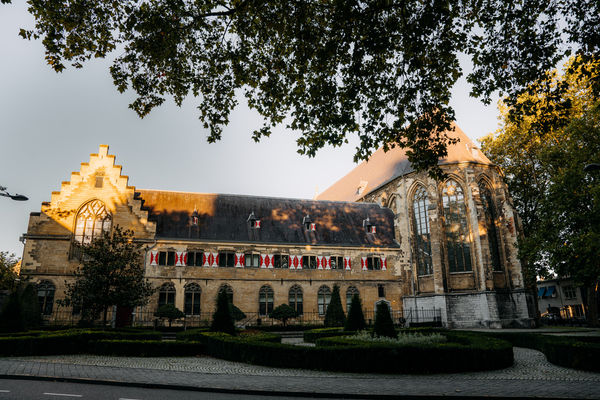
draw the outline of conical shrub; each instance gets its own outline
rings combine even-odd
[[[345,328],[346,331],[360,331],[366,329],[366,324],[359,295],[355,293],[352,298],[349,311],[348,309],[348,317],[346,321]]]
[[[397,337],[397,333],[394,327],[389,308],[388,303],[384,301],[380,301],[377,305],[374,327],[374,333],[376,336],[380,336],[396,338]]]
[[[335,284],[333,290],[331,297],[331,299],[326,311],[325,319],[324,323],[326,327],[339,327],[344,326],[345,322],[345,315],[342,306],[339,291],[339,287]]]
[[[229,304],[229,300],[226,291],[222,290],[218,294],[216,302],[216,309],[213,315],[213,318],[211,326],[211,331],[218,332],[222,332],[227,333],[233,335],[235,334],[235,328],[232,317]]]

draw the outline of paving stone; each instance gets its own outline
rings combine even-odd
[[[498,396],[518,397],[522,396],[556,398],[600,398],[600,374],[564,368],[550,364],[542,353],[531,349],[515,348],[515,365],[504,370],[450,374],[414,375],[358,374],[264,367],[206,357],[116,357],[81,355],[0,358],[0,375],[19,375],[64,378],[79,378],[137,383],[148,383],[221,389],[301,392],[370,395]]]

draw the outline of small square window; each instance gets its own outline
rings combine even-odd
[[[160,253],[159,251],[158,265],[163,266],[174,266],[175,264],[175,252],[173,251],[161,251]]]
[[[245,266],[248,267],[259,267],[260,265],[260,255],[258,254],[247,253],[244,257],[245,259]]]
[[[343,257],[341,256],[332,256],[331,255],[330,260],[331,269],[343,269],[344,267]]]
[[[232,252],[220,252],[218,256],[219,256],[219,267],[234,267],[235,259],[235,254]]]
[[[285,269],[289,268],[288,264],[289,260],[289,255],[277,254],[273,256],[273,267],[276,268],[280,268]]]
[[[378,297],[383,298],[385,297],[385,288],[383,284],[378,284]]]

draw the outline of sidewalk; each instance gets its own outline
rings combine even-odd
[[[86,355],[0,358],[0,377],[31,379],[35,377],[73,381],[106,383],[126,385],[240,393],[302,395],[323,397],[376,398],[464,396],[493,398],[512,397],[577,398],[600,399],[600,374],[574,370],[560,367],[548,363],[542,353],[529,349],[515,348],[515,364],[505,370],[454,374],[416,375],[370,375],[272,368],[233,362],[206,357],[162,358],[133,358],[94,356]]]

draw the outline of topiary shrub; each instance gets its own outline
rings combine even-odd
[[[329,305],[327,307],[324,323],[325,327],[340,327],[344,326],[345,322],[345,316],[340,299],[339,288],[337,285],[334,285]]]
[[[282,322],[283,326],[286,326],[288,319],[295,318],[297,315],[296,311],[292,307],[287,304],[281,304],[274,309],[270,314],[270,318],[276,319]]]
[[[237,322],[246,318],[246,314],[242,311],[236,306],[232,303],[230,301],[230,312],[233,320]]]
[[[173,320],[179,319],[185,317],[184,313],[173,305],[171,304],[165,304],[160,306],[154,315],[157,317],[162,318],[168,319],[170,328]]]
[[[223,332],[231,335],[235,335],[235,329],[232,316],[230,312],[230,305],[228,297],[227,292],[223,290],[218,293],[216,301],[216,309],[213,315],[213,318],[210,330],[214,332]]]
[[[381,301],[377,303],[375,319],[374,326],[374,331],[373,331],[376,336],[381,336],[397,338],[397,332],[394,327],[388,303],[384,301]]]
[[[366,324],[359,295],[355,293],[354,295],[353,295],[344,330],[347,331],[360,331],[366,329]]]

